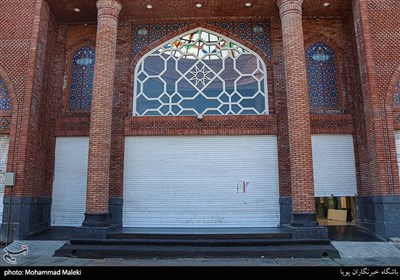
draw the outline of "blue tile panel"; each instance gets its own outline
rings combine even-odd
[[[85,46],[76,51],[73,57],[72,62],[69,80],[69,93],[67,103],[67,112],[90,112],[91,108],[92,99],[93,83],[94,69],[95,57],[95,52],[93,48]]]
[[[310,108],[313,113],[338,113],[342,111],[342,105],[341,97],[339,93],[339,86],[335,51],[323,42],[317,42],[306,48],[306,60],[308,80],[308,87],[310,99]]]
[[[5,111],[11,111],[12,109],[10,97],[9,92],[5,83],[3,79],[0,76],[0,99],[1,97],[0,106],[0,110]]]

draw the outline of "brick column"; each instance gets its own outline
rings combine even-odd
[[[303,0],[278,0],[277,3],[280,11],[285,71],[288,121],[288,132],[289,138],[290,160],[291,165],[290,176],[292,200],[292,215],[291,226],[317,226],[314,201],[314,190],[311,139],[309,99],[306,72],[305,55],[302,22],[302,6]]]
[[[87,186],[87,194],[85,220],[83,226],[103,227],[109,225],[108,217],[109,184],[110,162],[111,142],[112,120],[112,110],[114,86],[114,79],[116,48],[118,17],[122,7],[118,1],[112,0],[101,0],[97,1],[98,17],[96,47],[96,56],[94,72],[93,98],[92,103],[90,125],[89,156]]]

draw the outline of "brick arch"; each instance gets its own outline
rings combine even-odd
[[[304,47],[305,53],[309,47],[314,44],[319,42],[323,43],[328,46],[334,51],[336,59],[335,60],[336,64],[337,78],[339,94],[341,98],[340,110],[343,111],[347,110],[346,97],[343,93],[343,91],[344,93],[342,79],[343,81],[343,48],[334,40],[323,35],[324,34],[318,34],[320,35],[311,39],[305,40]],[[308,87],[308,83],[307,81],[307,85]],[[307,56],[306,59],[307,61]]]
[[[390,81],[388,87],[385,98],[385,107],[389,109],[389,111],[391,107],[392,111],[394,109],[393,98],[393,94],[395,89],[396,89],[398,81],[400,80],[400,64],[399,64],[394,72]],[[396,108],[397,110],[400,108]]]
[[[338,42],[322,34],[319,34],[319,35],[311,39],[311,38],[304,41],[305,50],[311,45],[317,42],[322,42],[331,47],[335,52],[338,56],[338,58],[342,56],[343,50],[343,49],[338,43]]]
[[[73,57],[78,50],[83,47],[89,47],[96,51],[96,45],[95,41],[91,38],[85,38],[81,39],[76,42],[66,50],[66,54],[65,58],[66,64],[65,68],[64,77],[66,77],[66,86],[63,93],[62,100],[62,110],[64,113],[68,113],[67,110],[67,105],[69,93],[70,79],[69,79],[71,74],[72,68],[72,63]],[[85,114],[89,114],[87,113],[82,113]]]
[[[273,93],[273,79],[271,78],[273,74],[273,64],[268,55],[264,52],[257,46],[247,40],[241,38],[232,32],[212,24],[201,22],[195,22],[197,23],[190,24],[184,27],[180,28],[175,31],[152,43],[147,46],[134,56],[130,63],[129,86],[128,103],[126,115],[130,115],[132,112],[133,97],[134,89],[134,75],[136,66],[143,56],[152,51],[166,42],[172,39],[180,36],[194,29],[200,28],[204,28],[210,31],[224,36],[242,45],[246,48],[252,51],[258,55],[264,61],[266,68],[267,73],[268,101],[269,114],[273,114],[275,111],[275,103]]]
[[[66,58],[68,63],[70,61],[76,51],[82,47],[87,46],[93,48],[94,50],[96,45],[95,42],[92,38],[84,38],[77,41],[67,49],[66,54]]]

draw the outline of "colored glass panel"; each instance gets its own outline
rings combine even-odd
[[[67,112],[90,112],[91,108],[92,97],[93,83],[94,70],[95,56],[95,52],[93,48],[85,46],[77,50],[74,55],[72,61],[70,77],[69,84],[69,93],[67,107]]]
[[[196,115],[200,114],[221,115],[235,115],[268,114],[267,97],[266,68],[264,62],[254,53],[232,40],[202,29],[197,29],[180,37],[171,40],[142,57],[137,65],[135,73],[135,99],[134,114],[140,116],[171,115]]]
[[[237,21],[229,21],[207,22],[210,24],[226,30],[236,35],[241,38],[250,42],[257,46],[270,57],[271,53],[270,48],[270,41],[269,22],[264,20],[239,20]],[[131,53],[132,57],[141,52],[145,47],[154,42],[161,39],[171,33],[188,26],[192,23],[188,22],[183,22],[173,23],[163,22],[165,23],[147,24],[133,24],[132,43],[132,49]]]
[[[308,82],[309,95],[310,97],[310,107],[312,112],[316,113],[341,112],[341,97],[339,93],[339,85],[337,75],[338,75],[337,70],[335,53],[333,49],[327,45],[321,42],[317,42],[308,47],[306,51]]]
[[[10,97],[9,92],[5,83],[3,79],[0,76],[0,110],[5,111],[9,111],[12,109]]]

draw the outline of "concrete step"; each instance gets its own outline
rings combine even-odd
[[[329,239],[303,239],[281,238],[268,238],[264,239],[260,238],[252,238],[248,237],[246,238],[229,238],[223,239],[219,238],[215,239],[211,238],[186,239],[176,238],[163,238],[165,239],[157,238],[130,238],[126,239],[122,238],[93,239],[81,238],[76,238],[70,239],[70,243],[76,245],[156,245],[179,246],[271,246],[276,245],[299,244],[329,244]]]
[[[216,233],[181,233],[177,234],[171,233],[140,233],[118,232],[107,234],[107,237],[113,239],[183,239],[187,240],[210,239],[264,239],[291,238],[292,234],[289,232],[259,233],[222,233],[224,234]]]
[[[298,244],[282,245],[260,246],[187,246],[161,245],[116,245],[66,244],[55,252],[55,256],[62,257],[93,258],[205,258],[210,257],[217,258],[221,257],[226,258],[249,258],[253,257],[276,258],[319,258],[323,257],[336,258],[340,258],[338,251],[330,244]]]

